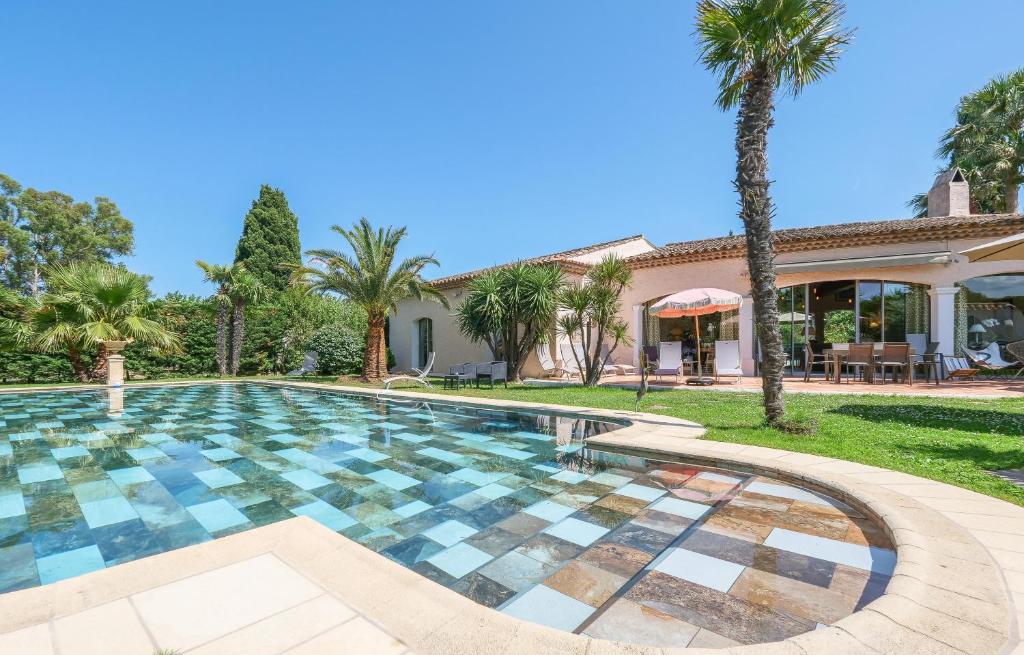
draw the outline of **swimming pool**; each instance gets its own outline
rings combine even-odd
[[[622,426],[571,415],[490,409],[452,403],[401,401],[253,384],[129,388],[108,398],[106,391],[23,393],[0,396],[0,593],[35,586],[304,514],[397,562],[484,605],[523,619],[598,637],[668,646],[706,646],[779,640],[838,620],[883,593],[896,560],[885,532],[855,510],[826,496],[772,479],[676,463],[659,462],[583,448],[583,438]]]

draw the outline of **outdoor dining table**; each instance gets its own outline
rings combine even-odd
[[[831,355],[833,376],[833,384],[841,384],[840,368],[844,358],[849,355],[849,349],[839,349],[827,348],[822,351],[827,356]],[[913,377],[912,364],[914,358],[917,353],[914,348],[910,348],[904,376],[905,380],[907,384],[912,384]],[[865,366],[864,373],[864,382],[868,384],[872,384],[874,380],[874,366]],[[882,349],[883,343],[874,344],[875,357],[879,356]]]

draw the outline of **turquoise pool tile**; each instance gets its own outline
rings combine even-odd
[[[466,456],[444,450],[434,447],[428,447],[417,451],[418,454],[451,463],[460,463],[467,460]]]
[[[151,427],[158,430],[175,430],[182,426],[178,424],[173,422],[161,422],[159,423],[155,423],[150,426]]]
[[[478,486],[485,486],[498,481],[507,476],[509,474],[502,472],[487,472],[469,468],[462,468],[451,473],[451,476]]]
[[[213,423],[206,426],[208,429],[212,429],[221,431],[228,430],[232,430],[239,429],[235,425],[230,423],[224,422],[220,422],[216,423]]]
[[[23,496],[19,491],[14,493],[8,493],[0,495],[0,519],[13,517],[22,515],[26,513]]]
[[[578,627],[595,611],[593,607],[544,585],[537,585],[513,599],[500,611],[511,616],[542,625],[570,632]]]
[[[40,558],[36,561],[40,582],[45,585],[54,582],[104,568],[105,564],[103,557],[96,545],[92,545]]]
[[[551,476],[550,479],[574,485],[579,483],[588,479],[589,475],[582,473],[569,470],[565,470]]]
[[[557,473],[562,470],[560,468],[542,464],[538,464],[533,466],[532,468],[543,472],[552,473]]]
[[[56,429],[61,428],[66,426],[62,421],[58,420],[52,421],[36,422],[35,427],[40,430],[45,429]]]
[[[390,435],[394,439],[398,439],[413,443],[420,443],[430,441],[432,437],[405,432],[400,432]]]
[[[613,491],[616,494],[650,502],[659,498],[668,492],[663,489],[658,489],[633,483],[629,483]]]
[[[121,492],[117,485],[110,479],[99,480],[75,484],[71,486],[73,494],[80,504],[83,503],[121,496]]]
[[[745,567],[735,563],[691,551],[684,548],[672,548],[666,556],[655,564],[654,570],[707,587],[723,592],[727,592],[743,572]]]
[[[164,432],[159,432],[141,435],[141,438],[151,444],[157,444],[169,441],[174,441],[173,437]]]
[[[423,531],[422,535],[444,546],[448,547],[471,536],[477,532],[477,530],[456,520],[449,520]]]
[[[128,500],[122,496],[118,496],[99,500],[81,503],[81,510],[90,528],[96,528],[132,519],[138,518],[138,514]]]
[[[129,467],[127,468],[110,470],[106,473],[114,483],[120,487],[133,484],[152,481],[156,479],[143,467]]]
[[[499,446],[490,450],[491,452],[498,455],[518,460],[524,461],[536,456],[536,454],[528,451],[524,451],[513,448],[503,446]]]
[[[514,493],[514,490],[501,484],[491,484],[478,488],[475,493],[491,500],[492,500]]]
[[[416,479],[388,469],[381,469],[383,470],[373,472],[366,475],[366,477],[396,490],[401,491],[417,485],[421,484],[420,480]]]
[[[458,543],[453,546],[442,551],[425,560],[456,579],[461,578],[492,560],[493,556],[465,543]]]
[[[63,472],[59,465],[55,463],[33,463],[18,467],[18,479],[21,484],[27,484],[59,479],[63,478]]]
[[[633,478],[627,477],[623,475],[616,474],[605,471],[597,474],[591,477],[591,481],[595,483],[607,486],[611,486],[617,488],[621,487],[631,482]]]
[[[305,468],[321,474],[340,471],[341,467],[334,463],[328,461],[310,453],[296,448],[289,448],[275,451],[275,454],[288,460]]]
[[[213,469],[195,472],[194,475],[210,488],[215,489],[232,485],[243,483],[245,480],[229,470],[220,468]]]
[[[395,513],[404,518],[410,517],[422,512],[433,508],[433,506],[419,500],[397,507],[393,510]]]
[[[308,443],[308,440],[290,433],[279,433],[268,436],[270,437],[267,438],[283,444],[301,444]]]
[[[351,526],[355,525],[357,521],[337,508],[321,500],[317,500],[308,504],[293,508],[289,511],[298,516],[307,516],[314,519],[335,531],[343,530]]]
[[[241,456],[236,452],[228,448],[221,447],[199,451],[202,455],[211,460],[217,462],[222,462],[238,458]]]
[[[376,427],[380,429],[395,430],[401,431],[409,429],[409,426],[397,423],[386,421],[376,423]]]
[[[89,450],[81,446],[70,446],[66,447],[55,448],[51,449],[51,453],[58,461],[71,458],[86,456],[90,455]]]
[[[34,440],[42,438],[41,432],[37,431],[30,431],[17,433],[13,433],[8,436],[9,441],[13,442]]]
[[[165,453],[158,448],[151,446],[146,446],[138,448],[130,449],[124,451],[134,459],[139,462],[167,457]]]
[[[540,441],[551,441],[555,439],[554,435],[547,434],[527,431],[517,431],[510,434],[511,438],[519,438]]]
[[[186,507],[187,511],[211,534],[223,530],[241,525],[248,522],[248,518],[224,499],[220,499]]]
[[[298,470],[281,473],[280,477],[285,479],[302,489],[307,491],[331,484],[330,480],[314,472],[307,469],[298,469]]]
[[[103,422],[93,424],[95,428],[108,434],[114,434],[132,432],[133,429],[119,422]]]
[[[348,456],[354,457],[367,462],[374,463],[388,459],[389,459],[389,456],[371,449],[365,448],[357,448],[346,452]]]
[[[701,517],[712,509],[710,506],[677,498],[665,497],[657,501],[650,506],[651,509],[695,520]]]
[[[549,500],[543,500],[524,509],[523,512],[553,523],[560,521],[577,511],[575,507],[571,507]]]
[[[0,457],[9,457],[13,455],[13,449],[12,445],[8,442],[0,442]]]
[[[569,517],[560,522],[546,528],[544,532],[553,536],[584,547],[588,546],[609,532],[608,528]]]

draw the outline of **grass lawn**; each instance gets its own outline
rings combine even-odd
[[[985,472],[1024,468],[1024,399],[978,400],[896,396],[820,394],[787,394],[787,408],[793,417],[816,422],[817,430],[811,435],[791,435],[764,426],[760,394],[695,390],[651,392],[644,400],[641,410],[692,420],[707,427],[707,439],[765,446],[838,458],[883,467],[953,484],[1024,505],[1024,490]],[[633,411],[636,392],[621,389],[568,387],[558,388],[511,385],[507,388],[443,391],[437,384],[430,392]],[[423,391],[422,386],[401,386],[402,391]],[[342,383],[356,385],[356,380]]]
[[[940,399],[923,397],[800,393],[787,395],[787,405],[792,417],[818,424],[814,434],[793,435],[764,427],[759,394],[692,389],[683,391],[659,391],[650,393],[644,400],[642,410],[696,421],[708,429],[707,439],[772,447],[833,457],[892,469],[953,484],[1024,505],[1024,490],[986,473],[987,470],[1024,469],[1024,399]],[[633,411],[635,391],[609,388],[511,386],[492,389],[443,391],[438,383],[429,392]],[[306,378],[306,382],[334,382],[336,378]],[[421,386],[402,385],[402,391],[425,391]],[[340,381],[349,386],[365,386],[353,378]],[[184,378],[164,381],[188,381]],[[269,378],[235,378],[239,380]]]

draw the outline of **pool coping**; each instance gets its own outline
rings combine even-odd
[[[482,606],[306,518],[296,518],[210,542],[157,555],[49,585],[0,595],[0,634],[69,614],[193,573],[205,567],[271,551],[420,653],[462,653],[470,643],[472,653],[734,653],[738,654],[916,652],[941,653],[1024,653],[1018,625],[1024,620],[1024,508],[954,486],[880,468],[815,455],[700,439],[705,430],[693,423],[665,416],[488,398],[474,398],[399,390],[388,391],[295,381],[182,381],[179,385],[248,383],[375,396],[472,404],[478,406],[554,411],[589,417],[631,421],[629,425],[587,440],[591,446],[665,459],[682,458],[702,464],[749,471],[817,487],[880,519],[898,551],[896,568],[885,595],[829,627],[778,642],[714,650],[645,647],[593,639],[521,621]],[[361,572],[352,577],[350,565]]]

